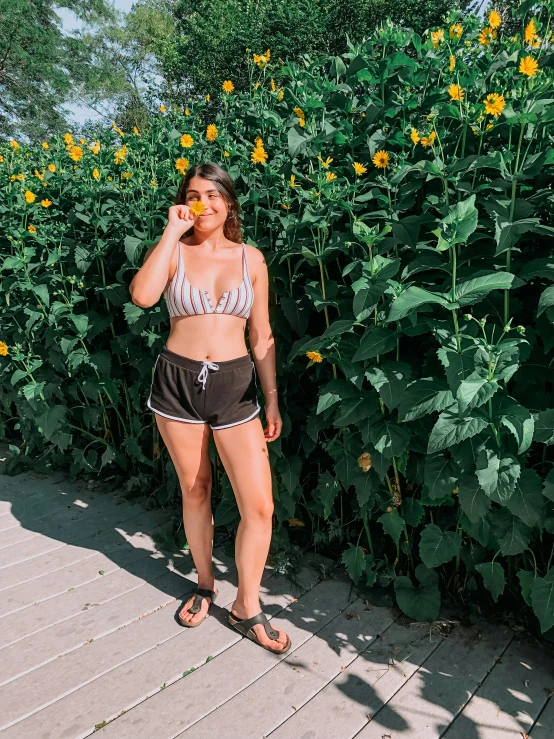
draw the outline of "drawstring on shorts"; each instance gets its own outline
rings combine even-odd
[[[203,386],[203,390],[205,390],[205,386],[208,376],[208,368],[214,370],[219,370],[219,365],[208,361],[202,361],[202,367],[198,375],[198,380]]]

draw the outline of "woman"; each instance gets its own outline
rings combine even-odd
[[[155,414],[157,425],[177,471],[182,491],[184,528],[198,574],[198,589],[180,610],[178,618],[183,627],[197,627],[205,618],[217,594],[212,567],[213,523],[210,500],[212,473],[208,451],[210,430],[235,494],[241,518],[236,539],[236,560],[239,582],[237,595],[228,617],[231,626],[271,652],[282,653],[290,650],[290,639],[284,632],[272,628],[260,608],[259,587],[271,540],[273,506],[272,485],[267,444],[279,437],[282,425],[277,399],[275,347],[268,315],[268,271],[262,252],[242,241],[238,202],[233,181],[224,169],[213,163],[202,163],[190,169],[182,180],[160,241],[146,251],[143,264],[129,285],[133,303],[145,309],[157,303],[163,291],[170,316],[170,335],[156,362],[148,406]],[[257,398],[256,367],[265,399],[266,430],[262,429]],[[245,344],[245,328],[247,321],[254,364]],[[206,207],[198,217],[192,212],[201,210],[200,202]]]

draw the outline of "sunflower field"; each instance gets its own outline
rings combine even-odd
[[[503,34],[506,18],[494,10],[484,19],[454,12],[424,37],[389,22],[341,56],[274,62],[269,49],[248,58],[252,83],[249,93],[237,93],[232,81],[179,109],[154,111],[146,130],[122,131],[115,123],[91,142],[70,133],[32,148],[13,140],[0,143],[0,435],[11,442],[8,470],[66,468],[73,476],[86,473],[119,480],[131,495],[151,491],[161,505],[173,504],[179,494],[175,473],[146,404],[155,357],[166,341],[170,320],[163,300],[147,311],[131,303],[128,287],[147,247],[159,239],[180,177],[200,161],[215,161],[230,171],[239,192],[245,239],[264,251],[271,279],[270,319],[275,338],[283,435],[268,446],[273,473],[276,520],[274,551],[313,548],[341,560],[355,585],[369,597],[394,598],[404,613],[418,620],[435,620],[442,600],[511,615],[554,637],[554,2],[523,2],[514,13],[518,33]],[[232,531],[239,520],[232,489],[212,446],[216,524]]]

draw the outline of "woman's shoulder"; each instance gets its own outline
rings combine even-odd
[[[249,262],[252,262],[252,264],[257,265],[265,264],[265,259],[261,250],[245,241],[244,244],[245,244]]]

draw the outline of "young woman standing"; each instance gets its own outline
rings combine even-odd
[[[238,592],[228,617],[230,625],[265,648],[280,654],[290,649],[290,639],[284,632],[272,628],[260,607],[259,589],[271,539],[273,506],[271,477],[267,444],[280,436],[282,425],[277,399],[275,347],[268,314],[268,271],[262,252],[242,241],[238,202],[233,181],[225,170],[213,163],[202,163],[188,170],[180,185],[161,240],[146,252],[143,264],[129,285],[133,302],[144,309],[157,303],[163,292],[170,316],[170,334],[157,360],[147,405],[155,413],[157,426],[174,464],[182,491],[184,528],[198,575],[198,589],[178,613],[181,625],[194,628],[204,620],[217,594],[212,567],[213,523],[211,500],[212,469],[208,453],[210,431],[234,491],[241,518],[237,533],[235,554],[239,581]],[[257,375],[265,397],[266,430],[262,428],[257,397]],[[194,216],[190,206],[200,201],[205,207],[201,215]],[[253,362],[245,345],[245,328],[248,323]]]

